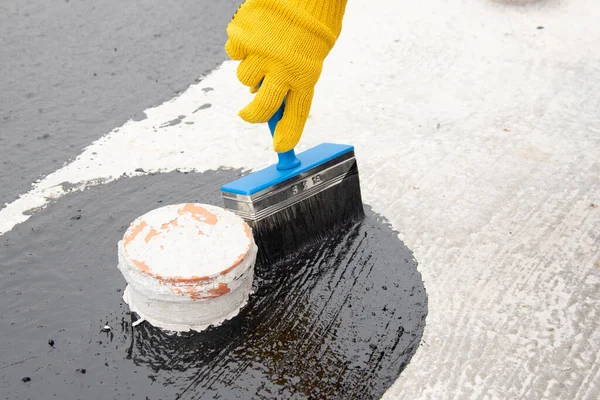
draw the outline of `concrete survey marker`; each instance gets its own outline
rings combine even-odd
[[[63,197],[2,236],[1,303],[0,334],[3,338],[0,389],[1,398],[176,398],[264,398],[378,398],[389,388],[410,360],[419,345],[425,323],[427,300],[421,277],[411,253],[384,220],[366,207],[366,219],[360,224],[349,227],[276,265],[255,265],[254,292],[236,317],[201,332],[171,333],[145,322],[133,327],[138,318],[121,299],[127,283],[117,268],[117,243],[125,237],[132,221],[166,205],[192,203],[221,205],[219,186],[240,176],[237,170],[223,170],[194,174],[173,173],[122,179]],[[144,243],[153,225],[149,219],[138,237]],[[161,239],[153,234],[148,242]],[[177,215],[182,206],[172,208]],[[156,275],[160,271],[148,265]]]
[[[217,326],[225,320],[234,317],[247,302],[252,285],[257,249],[249,226],[232,212],[216,206],[192,203],[163,206],[140,216],[131,224],[118,245],[119,268],[128,282],[123,298],[132,311],[155,326],[175,331],[202,330],[211,325]]]

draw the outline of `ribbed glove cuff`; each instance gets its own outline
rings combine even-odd
[[[291,25],[302,27],[307,31],[325,39],[329,47],[333,47],[341,31],[343,18],[347,0],[264,0],[254,3],[255,7],[264,9],[264,15],[279,15],[289,21]]]
[[[334,34],[336,38],[341,34],[342,22],[346,6],[347,0],[291,0],[291,2],[296,3],[298,8],[310,14],[328,27]]]

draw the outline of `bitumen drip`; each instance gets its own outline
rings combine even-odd
[[[209,398],[319,398],[362,399],[379,398],[401,373],[420,344],[427,312],[427,297],[416,261],[384,218],[365,206],[366,218],[360,223],[351,225],[273,265],[256,265],[254,291],[247,306],[233,319],[207,331],[179,334],[163,331],[144,322],[134,327],[138,317],[121,301],[125,282],[117,268],[116,245],[131,221],[150,210],[168,204],[198,202],[222,206],[219,186],[240,176],[239,170],[221,170],[202,173],[173,173],[122,179],[63,197],[0,238],[0,307],[0,335],[3,339],[0,361],[0,395],[7,398],[184,399]]]

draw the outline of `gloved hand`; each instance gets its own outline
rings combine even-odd
[[[321,74],[323,63],[339,36],[347,0],[246,0],[240,7],[227,27],[228,39],[225,48],[228,55],[235,60],[241,60],[237,73],[239,80],[257,94],[251,103],[238,113],[245,121],[253,123],[263,123],[268,121],[278,109],[286,97],[286,105],[283,117],[277,126],[273,139],[274,151],[282,153],[294,148],[300,139],[311,107],[315,86]]]

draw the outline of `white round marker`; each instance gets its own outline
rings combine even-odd
[[[156,209],[136,219],[130,226],[118,246],[119,267],[127,282],[123,297],[129,308],[154,326],[173,331],[203,330],[212,325],[216,326],[238,314],[240,309],[247,303],[252,285],[257,249],[249,226],[239,217],[227,210],[211,205],[189,203],[168,206]]]

